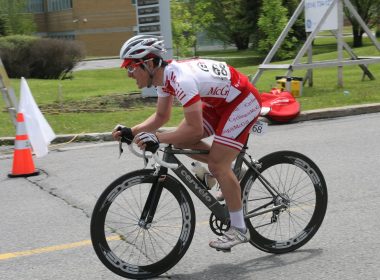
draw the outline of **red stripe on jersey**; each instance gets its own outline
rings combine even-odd
[[[185,91],[181,91],[177,96],[177,97],[180,101],[186,96],[184,92]]]
[[[230,141],[232,140],[223,137],[215,136],[214,141],[215,142],[220,144],[226,146],[233,148],[239,151],[243,148],[243,145],[241,143],[234,141]]]
[[[198,93],[197,95],[196,95],[186,103],[183,105],[183,107],[187,107],[197,102],[198,101],[202,100],[201,99]]]

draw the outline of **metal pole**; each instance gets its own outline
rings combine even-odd
[[[307,70],[307,72],[306,77],[304,83],[306,83],[306,79],[310,88],[311,87],[313,86],[313,69],[311,68]],[[308,50],[308,64],[312,64],[313,61],[312,46],[311,44]],[[309,35],[310,37],[310,34]]]
[[[342,42],[344,48],[350,56],[351,56],[352,60],[359,60],[358,56],[356,55],[347,43],[343,40]],[[370,80],[375,80],[375,78],[368,68],[365,64],[359,64],[359,66],[362,70],[363,71],[363,75],[367,75]],[[338,37],[337,33],[335,30],[331,30],[332,34],[334,35],[337,40]]]
[[[0,57],[0,89],[8,111],[10,115],[12,121],[15,128],[17,124],[16,119],[18,103],[14,92],[10,85],[10,81],[8,77],[7,73]]]
[[[343,19],[343,4],[342,0],[339,0],[337,6],[338,4],[338,24],[337,41],[338,61],[341,62],[343,61]],[[338,67],[338,87],[343,87],[343,65],[339,66]]]

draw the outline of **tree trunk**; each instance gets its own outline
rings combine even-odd
[[[362,38],[363,32],[359,25],[358,24],[354,24],[353,26],[352,24],[353,40],[353,47],[362,47],[363,45]]]
[[[236,46],[238,50],[244,50],[248,49],[249,45],[249,36],[245,36],[241,34],[235,34],[233,35],[235,46]]]

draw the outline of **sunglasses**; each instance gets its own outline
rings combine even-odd
[[[136,69],[139,65],[144,64],[145,62],[153,60],[153,58],[151,58],[149,59],[135,63],[126,67],[126,68],[128,72],[128,73],[132,74]]]

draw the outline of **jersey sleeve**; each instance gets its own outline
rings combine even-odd
[[[183,107],[187,107],[201,99],[198,90],[198,86],[195,79],[192,75],[186,75],[182,70],[177,67],[171,67],[170,71],[168,72],[167,81],[169,81],[171,87],[174,95],[176,96],[178,100],[182,105]]]
[[[168,97],[170,94],[166,92],[165,93],[162,87],[158,87],[156,88],[157,94],[157,96],[160,97]]]

